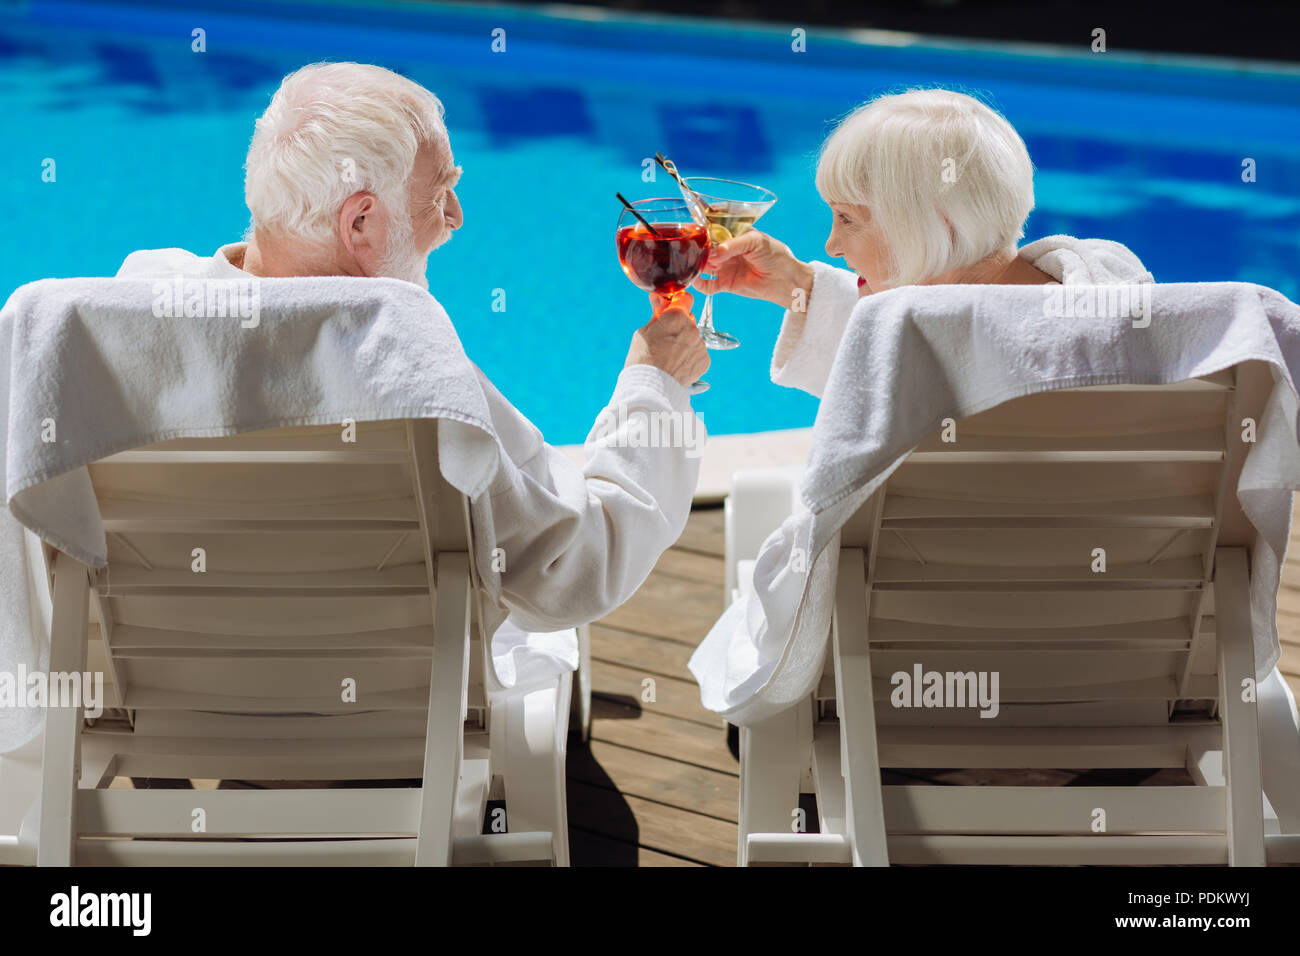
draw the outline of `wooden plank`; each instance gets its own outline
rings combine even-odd
[[[593,694],[612,699],[617,703],[629,703],[640,706],[642,710],[694,721],[717,729],[721,724],[721,718],[701,705],[699,688],[695,681],[660,675],[652,675],[635,666],[623,666],[603,661],[592,661]],[[644,700],[647,688],[642,682],[648,678],[653,680],[654,701]]]
[[[1005,768],[1044,769],[1067,767],[1086,768],[1182,768],[1189,748],[1216,749],[1219,743],[1218,725],[1208,723],[1199,725],[1175,724],[1161,726],[1063,727],[952,728],[881,726],[878,739],[883,767]]]
[[[918,623],[891,619],[872,619],[871,624],[871,642],[873,649],[886,645],[904,644],[989,647],[1028,644],[1039,647],[1073,645],[1078,647],[1187,648],[1191,635],[1187,618],[1171,619],[1092,627],[1057,627],[987,628]]]
[[[343,450],[218,450],[168,449],[134,450],[118,453],[99,460],[96,465],[127,466],[159,466],[182,464],[222,465],[338,465],[401,464],[407,462],[406,448],[383,450],[348,450],[343,446]]]
[[[602,661],[644,671],[644,676],[667,676],[695,682],[687,667],[687,663],[696,645],[619,628],[611,628],[602,623],[591,626],[593,662]]]
[[[983,563],[976,565],[931,563],[880,557],[876,564],[873,587],[880,589],[896,584],[1001,583],[1011,587],[1021,583],[1064,583],[1087,584],[1101,589],[1123,585],[1140,585],[1154,587],[1190,588],[1199,586],[1203,579],[1200,557],[1176,558],[1155,563],[1113,564],[1103,573],[1093,571],[1087,554],[1071,565],[1010,566],[1001,564],[1002,555],[990,553]]]
[[[914,463],[919,455],[933,453],[936,461],[940,455],[978,455],[989,456],[1027,454],[1043,455],[1097,454],[1107,452],[1130,454],[1157,454],[1175,452],[1223,453],[1224,449],[1224,430],[1220,427],[1185,431],[1170,431],[1150,433],[1052,436],[964,434],[955,442],[944,442],[938,433],[919,443],[911,459]]]
[[[570,853],[572,864],[577,867],[700,867],[704,864],[669,855],[587,831],[571,818],[569,830]]]
[[[424,565],[409,565],[378,570],[346,570],[267,573],[214,569],[202,572],[176,569],[147,569],[126,566],[114,568],[96,584],[100,594],[113,595],[128,592],[141,595],[164,594],[178,590],[189,593],[206,589],[218,589],[255,594],[265,590],[338,591],[359,590],[416,593],[429,590]]]
[[[665,757],[654,755],[599,741],[593,741],[589,751],[579,752],[571,748],[568,758],[567,779],[616,790],[621,793],[700,813],[734,823],[738,815],[738,766],[730,773],[706,769]],[[725,750],[723,735],[719,733],[720,749]]]
[[[655,572],[697,583],[706,584],[721,591],[725,580],[725,562],[722,557],[710,554],[704,554],[680,548],[671,548],[662,555],[655,567]]]
[[[1083,865],[1116,866],[1189,865],[1220,866],[1227,862],[1226,840],[1222,835],[1098,836],[1026,836],[1009,839],[1003,836],[971,835],[923,835],[901,834],[888,839],[889,858],[897,863],[912,865],[1034,865],[1038,866]]]
[[[192,437],[173,439],[141,447],[141,451],[264,450],[329,450],[340,449],[361,451],[406,448],[405,419],[356,422],[353,442],[344,442],[342,424],[289,426],[218,437]]]
[[[600,623],[644,634],[665,637],[697,644],[705,635],[722,611],[721,589],[704,582],[690,581],[654,570],[634,596],[622,606],[604,618]]]
[[[718,506],[694,509],[684,531],[673,547],[722,557],[725,556],[723,528],[723,507]]]
[[[635,819],[635,837],[637,845],[700,863],[718,866],[734,866],[736,851],[736,824],[686,810],[627,795],[620,797],[626,806],[619,807],[608,800],[608,790],[570,779],[568,789],[570,811],[575,820],[580,820],[584,830],[617,838],[621,833],[626,840],[628,810]]]
[[[364,708],[357,703],[341,701],[339,694],[315,697],[257,697],[199,693],[187,690],[175,691],[162,688],[132,686],[127,690],[124,706],[133,709],[207,710],[218,712],[277,714],[309,713],[314,714],[345,714],[361,710],[425,710],[428,705],[427,689],[416,687],[393,690],[374,691],[367,694]]]
[[[1091,463],[1139,464],[1148,463],[1178,463],[1182,464],[1215,463],[1223,461],[1223,450],[1118,450],[1065,450],[951,451],[914,452],[908,461],[909,466],[992,464],[1043,465],[1069,465]]]
[[[192,808],[201,806],[205,814],[205,833],[211,837],[298,836],[414,836],[420,805],[419,788],[359,788],[343,789],[268,790],[252,794],[226,790],[213,790],[199,797],[193,791],[163,790],[135,792],[107,789],[86,791],[80,795],[78,810],[79,832],[86,836],[102,835],[187,838],[192,835]]]
[[[1106,834],[1135,834],[1151,832],[1223,832],[1226,815],[1226,788],[1201,786],[1163,787],[1118,786],[1103,787],[983,786],[952,787],[907,785],[883,787],[885,818],[889,833],[1018,834],[1070,834],[1087,836],[1093,830],[1095,807],[1106,808]]]
[[[248,501],[226,502],[207,499],[176,501],[141,501],[103,496],[98,500],[106,532],[136,529],[163,532],[178,532],[198,528],[231,531],[395,531],[419,529],[415,501],[410,496],[361,501],[288,502],[282,501],[256,502]]]
[[[643,712],[598,698],[593,700],[593,715],[592,739],[678,760],[725,773],[735,773],[738,765],[725,746],[725,735],[721,725],[711,728],[698,723],[658,714]]]
[[[1214,502],[1211,496],[1200,495],[1129,501],[1014,501],[1010,502],[970,501],[952,498],[893,495],[886,501],[882,527],[950,528],[1013,527],[1085,527],[1210,528],[1214,519]]]
[[[433,645],[433,626],[400,627],[372,631],[335,634],[317,633],[286,635],[227,634],[122,625],[116,625],[111,642],[115,656],[147,656],[148,652],[167,651],[196,651],[225,652],[260,650],[279,650],[320,653],[332,651],[361,649],[370,652],[389,650],[418,650],[422,656],[429,656]]]

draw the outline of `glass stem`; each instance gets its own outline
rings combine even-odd
[[[712,295],[708,294],[705,298],[701,311],[698,327],[705,332],[712,331]]]

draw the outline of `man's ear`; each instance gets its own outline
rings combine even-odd
[[[377,231],[373,221],[373,214],[376,208],[376,197],[368,192],[358,192],[348,197],[340,208],[338,227],[340,240],[353,259],[357,259],[359,252],[374,247],[377,235]]]

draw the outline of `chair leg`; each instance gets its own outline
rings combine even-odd
[[[77,823],[76,799],[80,773],[80,735],[83,711],[80,700],[73,706],[52,706],[56,681],[50,679],[44,743],[40,819],[36,862],[41,866],[68,866],[73,865]],[[47,679],[61,674],[85,674],[89,604],[89,568],[61,551],[55,559],[51,641]]]
[[[1224,760],[1227,789],[1229,864],[1235,866],[1265,866],[1260,745],[1257,703],[1243,699],[1243,682],[1255,679],[1254,647],[1249,604],[1249,580],[1245,549],[1224,547],[1216,549],[1215,572],[1216,615],[1218,626],[1218,662],[1220,701],[1220,718],[1223,725]]]
[[[569,866],[565,763],[570,675],[565,674],[550,686],[509,696],[494,706],[493,733],[503,735],[493,743],[501,755],[501,771],[504,778],[507,809],[506,826],[511,833],[548,832],[552,835],[553,860],[557,866]]]
[[[589,625],[583,624],[576,629],[579,648],[579,667],[572,681],[571,704],[571,716],[576,713],[578,719],[576,727],[570,724],[570,731],[576,730],[580,741],[585,744],[590,741],[591,717],[591,655]]]
[[[845,791],[846,826],[854,866],[886,866],[888,862],[872,684],[869,653],[864,554],[860,549],[845,548],[840,551],[832,634],[836,682],[836,701],[839,715]]]
[[[1277,815],[1281,832],[1285,834],[1300,834],[1300,722],[1297,718],[1296,703],[1279,671],[1275,668],[1267,678],[1259,684],[1259,725],[1261,752],[1261,766],[1264,790]]]
[[[452,862],[453,828],[464,746],[463,719],[466,712],[470,633],[470,585],[468,559],[464,553],[443,552],[439,555],[436,576],[436,607],[433,654],[423,773],[420,817],[415,861],[417,866],[449,866]]]
[[[740,794],[737,860],[739,866],[748,866],[748,835],[758,833],[790,833],[799,805],[800,783],[810,757],[811,735],[811,718],[802,712],[807,708],[806,701],[758,723],[740,728]]]
[[[42,754],[44,749],[43,734],[39,732],[31,741],[16,749],[0,755],[0,865],[35,865],[39,829],[32,824],[38,819],[41,789]]]

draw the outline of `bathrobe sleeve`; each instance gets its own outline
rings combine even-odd
[[[771,379],[776,384],[806,391],[821,398],[839,344],[853,309],[859,300],[856,274],[821,262],[813,262],[814,280],[805,313],[786,311],[772,358]]]
[[[543,440],[541,433],[483,376],[482,381],[502,447],[500,466],[490,489],[470,504],[478,534],[490,528],[500,575],[500,602],[523,630],[553,631],[599,619],[629,599],[642,584],[663,552],[681,535],[689,515],[705,437],[703,422],[692,412],[688,391],[667,373],[646,364],[622,369],[608,406],[599,415],[584,444],[585,464],[580,466]]]

